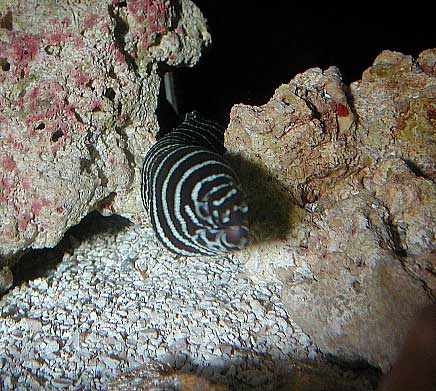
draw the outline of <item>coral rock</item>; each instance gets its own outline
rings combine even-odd
[[[158,127],[155,113],[160,82],[157,70],[158,61],[172,65],[195,65],[202,49],[210,40],[203,17],[197,7],[189,0],[171,1],[99,1],[75,2],[67,7],[46,1],[33,0],[24,2],[4,1],[0,4],[0,141],[0,268],[6,258],[29,248],[51,247],[56,245],[68,228],[76,224],[89,212],[96,209],[108,214],[115,213],[128,217],[141,214],[138,177],[143,157],[153,140]]]
[[[435,182],[435,137],[436,80],[434,75],[435,51],[429,50],[422,53],[417,62],[410,56],[388,51],[381,53],[359,81],[347,88],[342,82],[339,71],[334,66],[325,71],[315,68],[298,75],[289,83],[279,87],[269,102],[259,107],[237,105],[233,107],[226,141],[245,184],[252,215],[253,245],[238,255],[253,279],[269,280],[282,285],[284,304],[290,315],[315,341],[323,351],[347,360],[365,361],[386,370],[390,367],[403,340],[408,326],[416,311],[436,297],[435,254],[436,189]]]

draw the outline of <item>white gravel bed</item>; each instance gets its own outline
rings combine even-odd
[[[206,258],[184,258],[171,255],[158,244],[151,229],[146,226],[131,225],[118,232],[102,234],[82,243],[71,253],[67,253],[51,275],[30,280],[16,287],[0,299],[0,390],[105,390],[108,381],[119,374],[139,367],[152,359],[168,363],[173,367],[196,371],[211,378],[238,377],[237,357],[243,352],[246,357],[252,355],[254,364],[259,354],[281,362],[291,359],[316,359],[319,354],[311,340],[290,318],[280,303],[279,287],[263,284],[254,285],[244,274],[239,264],[231,257]],[[243,388],[249,390],[268,390],[268,377],[258,378],[241,374]]]

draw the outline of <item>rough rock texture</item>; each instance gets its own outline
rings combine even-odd
[[[207,380],[193,374],[189,374],[177,373],[166,367],[158,362],[151,361],[150,363],[136,370],[121,375],[112,382],[109,386],[108,391],[164,391],[169,389],[173,389],[183,391],[229,391],[228,386],[212,384]]]
[[[290,83],[279,87],[269,102],[260,107],[237,105],[233,107],[227,134],[227,143],[245,183],[253,216],[253,245],[238,256],[254,279],[274,281],[283,285],[283,300],[291,316],[311,335],[322,350],[348,360],[365,361],[386,370],[392,362],[412,317],[416,310],[436,297],[435,229],[436,213],[435,169],[436,165],[436,105],[435,50],[426,50],[416,62],[410,56],[388,51],[381,53],[359,81],[347,88],[342,82],[338,69],[332,67],[324,71],[314,68],[296,76]]]
[[[357,391],[362,390],[369,391],[375,389],[374,374],[369,371],[353,371],[344,369],[323,361],[298,361],[288,360],[286,363],[272,360],[262,354],[260,361],[255,363],[243,360],[239,357],[241,367],[239,369],[250,385],[232,381],[222,376],[224,384],[209,381],[199,374],[176,371],[157,362],[153,361],[136,370],[122,374],[109,383],[108,391],[165,391],[169,390],[186,391],[211,391],[250,390],[259,388],[263,391],[270,389],[277,391],[321,391],[333,389],[337,391]],[[262,380],[271,376],[269,373],[273,373],[272,387],[268,387]],[[220,372],[225,372],[224,367]]]
[[[352,371],[328,362],[313,342],[289,316],[280,300],[278,286],[265,282],[253,284],[237,261],[230,257],[178,257],[165,250],[158,241],[149,223],[133,224],[118,216],[103,217],[93,212],[78,226],[71,228],[57,247],[25,255],[19,264],[17,273],[24,281],[2,296],[0,302],[0,390],[29,391],[108,391],[113,380],[112,389],[150,390],[151,383],[168,391],[174,382],[183,382],[187,387],[212,384],[225,384],[233,391],[323,391],[330,389],[337,391],[375,391],[378,375],[375,371]],[[172,369],[164,372],[159,367]]]
[[[199,58],[202,47],[210,42],[204,19],[196,6],[189,0],[168,1],[164,0],[122,1],[114,0],[59,3],[42,0],[22,1],[8,0],[0,3],[0,269],[6,262],[4,258],[27,248],[52,247],[60,240],[67,229],[81,220],[89,211],[97,209],[126,216],[142,213],[138,191],[138,174],[144,154],[152,141],[158,126],[155,112],[160,81],[158,62],[174,65],[192,66]]]

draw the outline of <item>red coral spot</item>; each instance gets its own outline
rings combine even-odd
[[[118,50],[116,50],[114,56],[115,61],[119,63],[124,63],[126,62],[125,59],[124,55]]]
[[[49,119],[51,117],[55,117],[58,115],[64,110],[67,105],[63,99],[59,98],[59,99],[52,101],[52,103],[51,107],[47,110],[46,115]]]
[[[9,172],[13,171],[16,167],[16,165],[13,159],[9,156],[5,156],[2,161],[0,165],[4,168],[3,169]]]
[[[2,176],[0,178],[0,190],[3,194],[2,200],[5,201],[8,195],[10,194],[13,189],[13,187],[10,183],[8,179]]]
[[[40,90],[38,87],[35,87],[32,91],[29,96],[31,100],[32,99],[33,100],[37,98],[39,94]]]
[[[87,29],[91,29],[97,22],[99,18],[97,15],[90,15],[84,22],[84,28]]]
[[[128,9],[130,13],[135,14],[138,12],[141,6],[142,1],[141,0],[139,1],[129,1],[128,4]]]
[[[98,99],[94,98],[93,97],[92,101],[89,106],[89,111],[94,112],[100,111],[101,109],[101,103]]]
[[[27,34],[18,35],[15,33],[11,33],[11,46],[14,52],[15,56],[15,60],[22,63],[27,65],[27,63],[35,57],[38,52],[39,38],[38,36]]]
[[[30,175],[26,175],[26,176],[22,178],[21,185],[23,189],[24,190],[26,191],[30,189],[30,180],[31,176]]]
[[[31,114],[26,117],[25,122],[27,127],[32,129],[32,132],[41,122],[46,117],[42,114]]]
[[[165,31],[166,27],[166,19],[168,8],[169,1],[161,0],[137,0],[133,1],[128,1],[128,9],[131,14],[135,16],[135,18],[141,25],[144,21],[144,16],[146,17],[147,23],[147,30],[151,33],[161,32]]]
[[[65,17],[62,21],[62,22],[65,27],[69,27],[71,24],[71,18],[67,17]]]
[[[39,107],[39,103],[37,99],[38,95],[39,95],[40,89],[37,87],[35,87],[31,92],[29,95],[30,102],[29,104],[29,108],[34,112],[36,112],[37,111]]]
[[[20,107],[23,107],[24,103],[24,97],[19,97],[17,101],[17,105]],[[20,77],[22,77],[22,78],[26,76],[27,73],[22,74]]]
[[[145,22],[145,15],[141,14],[142,15],[138,15],[136,18],[139,23],[142,24]]]
[[[343,104],[342,103],[338,103],[336,108],[337,114],[340,117],[347,117],[349,115],[349,111],[347,107]]]
[[[33,201],[31,205],[31,211],[34,216],[38,215],[40,212],[42,208],[42,204],[38,201]]]
[[[110,31],[110,27],[108,23],[106,23],[101,27],[100,31],[105,34],[108,34]]]
[[[56,143],[55,145],[51,146],[51,151],[55,153],[56,152],[58,152],[61,148],[61,147],[60,143]]]
[[[151,41],[147,36],[143,36],[145,37],[142,40],[142,46],[144,49],[148,49],[151,45],[152,42]]]
[[[50,203],[48,200],[44,199],[40,200],[38,195],[37,194],[33,194],[32,196],[33,200],[31,204],[31,211],[34,216],[36,216],[41,212],[42,208],[47,206],[51,204]]]
[[[62,214],[64,212],[64,208],[61,206],[60,206],[56,208],[56,212],[59,214]]]
[[[22,143],[15,140],[15,139],[14,135],[10,134],[9,134],[7,138],[7,142],[12,145],[13,149],[17,151],[23,151],[24,149],[24,147]]]
[[[29,104],[29,108],[33,111],[37,111],[39,107],[39,104],[37,100],[32,100]]]
[[[58,79],[54,80],[51,80],[40,85],[41,86],[43,90],[47,92],[47,97],[51,99],[55,97],[57,95],[54,93],[59,93],[64,91],[64,87],[57,81]]]
[[[76,83],[76,86],[84,86],[89,83],[90,79],[90,76],[82,71],[81,70],[77,70],[71,75],[74,79]]]
[[[26,229],[31,220],[31,216],[29,213],[21,212],[20,212],[17,218],[18,226],[19,231],[23,233]]]
[[[52,45],[59,45],[65,41],[70,35],[63,32],[59,32],[57,33],[51,34],[48,39],[49,44]]]
[[[78,48],[82,48],[86,45],[85,44],[82,37],[79,36],[74,39],[74,43]]]

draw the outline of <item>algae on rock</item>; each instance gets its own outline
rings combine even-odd
[[[143,218],[144,214],[140,201],[138,179],[143,157],[153,140],[158,128],[156,115],[157,99],[161,79],[158,73],[158,63],[190,67],[197,62],[203,49],[210,41],[204,18],[199,10],[190,0],[142,2],[99,1],[73,2],[68,5],[42,0],[19,2],[10,0],[0,3],[0,211],[0,268],[12,261],[7,259],[29,248],[54,247],[68,228],[76,224],[93,209],[107,214],[116,213],[126,217]]]

